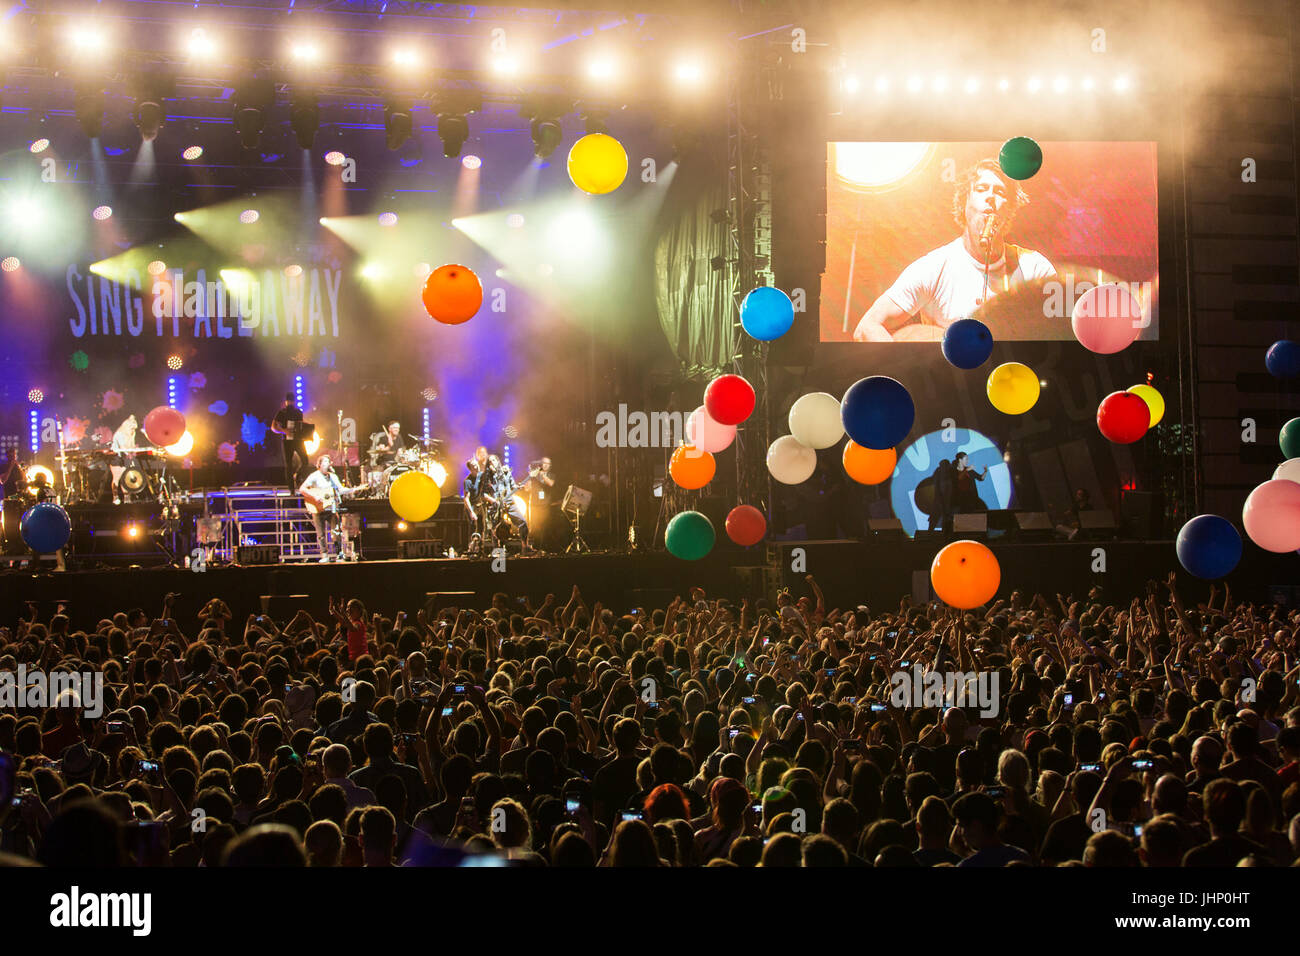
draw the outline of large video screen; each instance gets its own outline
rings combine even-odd
[[[1122,286],[1141,341],[1158,338],[1157,158],[1155,142],[1042,142],[1043,166],[1028,180],[1012,180],[998,165],[1000,142],[832,142],[828,143],[827,259],[821,287],[820,336],[823,342],[938,342],[951,322],[971,316],[987,323],[996,340],[1072,340],[1071,314],[1077,300],[1095,285]]]

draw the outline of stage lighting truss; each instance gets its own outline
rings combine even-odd
[[[985,91],[994,91],[1005,95],[1015,92],[1059,96],[1096,95],[1108,91],[1122,96],[1133,91],[1135,83],[1130,72],[1118,71],[1110,78],[1101,80],[1085,70],[1075,73],[1030,73],[1016,77],[1003,74],[983,76],[973,72],[963,72],[953,76],[943,75],[927,76],[915,73],[891,75],[884,73],[874,76],[869,83],[851,70],[847,62],[832,74],[832,80],[847,100],[867,104],[878,98],[894,92],[914,94],[932,93],[940,97],[936,102],[949,104],[951,95],[959,92],[967,96],[974,96]]]

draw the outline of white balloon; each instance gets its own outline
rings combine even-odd
[[[834,396],[823,391],[804,395],[794,402],[789,412],[788,421],[792,436],[800,443],[814,449],[826,449],[838,443],[844,434],[841,412],[841,402]]]
[[[689,417],[686,424],[686,432],[688,442],[703,451],[715,454],[728,448],[736,436],[737,429],[735,425],[721,425],[709,415],[704,405],[700,405]]]
[[[815,450],[801,443],[791,435],[785,435],[775,440],[768,449],[766,462],[769,471],[776,480],[785,484],[793,485],[802,483],[812,476],[817,466],[817,458]]]
[[[1287,460],[1280,465],[1275,471],[1273,477],[1275,479],[1283,479],[1295,482],[1300,483],[1300,457]]]

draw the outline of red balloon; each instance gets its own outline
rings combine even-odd
[[[730,539],[737,544],[746,547],[757,544],[765,538],[767,526],[765,519],[761,511],[751,505],[738,505],[730,511],[725,522],[726,531]]]
[[[168,406],[157,406],[146,415],[143,425],[144,434],[156,445],[167,446],[175,443],[185,434],[186,422],[184,415],[177,410]]]
[[[733,374],[725,374],[716,378],[707,386],[704,396],[704,403],[707,413],[718,423],[724,425],[736,425],[748,418],[755,408],[756,397],[754,389],[746,379],[741,376]]]
[[[1127,444],[1133,443],[1142,438],[1150,427],[1150,408],[1140,396],[1126,391],[1118,391],[1109,395],[1100,403],[1097,414],[1097,425],[1103,436],[1114,443]]]

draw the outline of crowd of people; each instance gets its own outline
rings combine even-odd
[[[804,594],[736,603],[694,590],[662,608],[621,612],[573,593],[532,606],[527,598],[496,593],[487,611],[431,606],[391,616],[331,598],[323,621],[302,610],[288,621],[252,614],[241,621],[215,596],[192,621],[176,620],[170,595],[158,618],[136,608],[93,619],[83,607],[37,608],[0,632],[0,675],[102,674],[102,701],[88,679],[48,701],[0,696],[0,863],[58,866],[334,866],[509,865],[536,866],[1290,866],[1300,862],[1300,611],[1235,603],[1226,588],[1194,608],[1181,601],[1172,576],[1125,605],[1095,588],[1085,596],[1022,595],[965,613],[937,604],[828,610],[811,575]],[[898,693],[899,675],[946,674],[941,698]],[[976,685],[995,693],[977,702]]]

